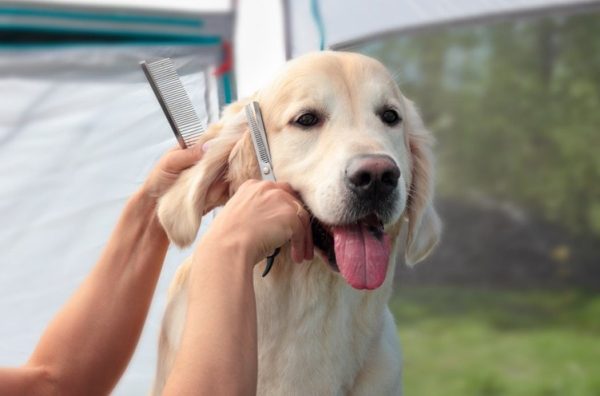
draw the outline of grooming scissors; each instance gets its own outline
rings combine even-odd
[[[252,140],[254,144],[255,152],[261,174],[262,180],[276,181],[273,169],[268,143],[266,136],[266,132],[262,116],[258,102],[254,101],[244,107],[250,128]],[[266,258],[266,265],[262,275],[264,278],[269,272],[273,265],[275,257],[279,254],[280,249],[278,246],[272,254]]]

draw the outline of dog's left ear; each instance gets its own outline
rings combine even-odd
[[[408,220],[408,229],[405,254],[405,262],[411,266],[425,259],[431,252],[439,240],[441,232],[441,223],[433,204],[434,179],[433,158],[432,151],[433,139],[430,133],[425,127],[421,118],[412,102],[404,98],[405,116],[405,129],[407,146],[410,150],[412,179],[405,213]]]
[[[202,135],[196,144],[200,145],[208,142],[208,149],[200,161],[189,169],[183,171],[175,183],[163,196],[159,201],[157,213],[158,217],[170,240],[180,247],[186,247],[194,241],[201,223],[202,216],[214,207],[224,204],[229,197],[243,181],[258,173],[256,162],[252,157],[253,152],[244,107],[250,100],[246,99],[235,103],[226,108],[220,121],[213,125]],[[251,162],[244,167],[239,164]]]

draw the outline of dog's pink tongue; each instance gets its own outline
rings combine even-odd
[[[345,279],[353,288],[360,289],[376,289],[384,282],[388,266],[390,251],[390,241],[388,236],[383,234],[381,238],[377,238],[373,233],[368,230],[368,226],[364,224],[356,224],[347,226],[333,227],[332,231],[334,239],[335,254],[338,267],[342,275]]]

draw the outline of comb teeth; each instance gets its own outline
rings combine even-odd
[[[266,147],[265,146],[263,140],[260,135],[259,129],[255,118],[250,108],[246,106],[246,113],[248,121],[250,125],[251,130],[254,136],[254,140],[256,143],[256,147],[260,158],[263,163],[267,163],[270,162]]]
[[[149,63],[142,61],[141,66],[161,106],[178,141],[182,148],[191,147],[205,130],[194,109],[188,95],[183,86],[172,61],[169,57]]]

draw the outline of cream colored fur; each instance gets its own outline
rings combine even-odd
[[[181,246],[188,246],[195,238],[203,213],[226,202],[244,180],[260,177],[243,109],[248,100],[258,100],[264,116],[277,179],[291,184],[315,216],[325,223],[336,224],[345,213],[343,171],[350,157],[363,154],[385,154],[393,158],[401,169],[400,197],[394,208],[393,220],[384,226],[392,238],[395,252],[399,249],[399,237],[402,224],[408,222],[405,258],[410,265],[420,261],[430,252],[439,238],[440,224],[432,204],[433,184],[431,149],[431,138],[410,101],[404,98],[388,73],[379,62],[359,54],[323,52],[305,56],[291,62],[274,81],[251,98],[228,107],[219,123],[212,126],[199,143],[210,142],[209,150],[198,164],[187,171],[159,203],[159,217],[172,241]],[[285,245],[270,274],[265,278],[260,277],[264,264],[258,264],[254,270],[258,320],[258,395],[396,395],[401,393],[401,363],[395,323],[387,305],[392,289],[396,252],[392,255],[385,283],[374,291],[354,290],[316,254],[313,261],[293,264]],[[179,269],[171,287],[160,339],[157,373],[153,393],[160,394],[170,371],[180,340],[185,320],[188,271],[192,263],[189,258]],[[317,109],[327,117],[317,130],[302,130],[293,125],[293,120],[306,109]],[[384,125],[377,115],[377,109],[384,105],[393,105],[404,119],[396,129]]]

